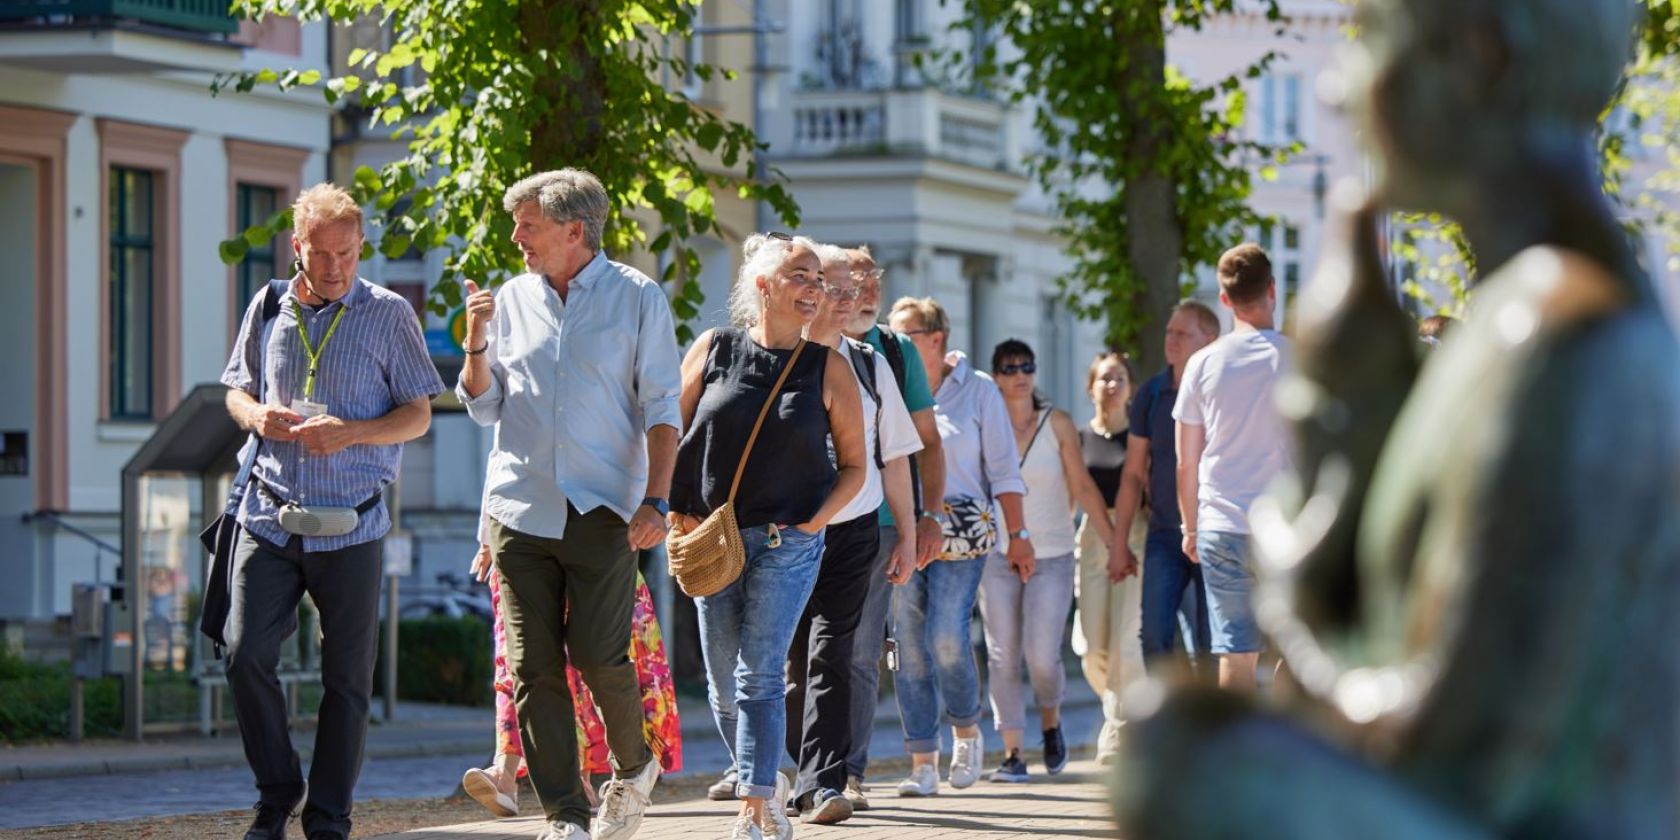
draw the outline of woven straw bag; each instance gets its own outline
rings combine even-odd
[[[726,501],[712,512],[695,528],[680,535],[674,531],[667,535],[668,568],[684,593],[691,597],[712,596],[732,584],[741,574],[745,559],[745,547],[738,527],[733,504],[747,460],[762,425],[805,344],[802,338],[790,356],[759,413],[742,454]]]

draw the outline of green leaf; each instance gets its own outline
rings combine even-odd
[[[263,225],[254,225],[244,231],[242,241],[252,248],[259,248],[273,240],[274,236],[274,231]]]
[[[368,54],[368,50],[359,47],[351,50],[348,55],[346,60],[348,65],[355,66]]]
[[[223,264],[231,265],[241,262],[244,258],[248,250],[245,238],[235,238],[219,242],[218,253]]]
[[[318,70],[311,69],[303,72],[298,76],[298,83],[307,86],[312,86],[320,82],[322,75]]]

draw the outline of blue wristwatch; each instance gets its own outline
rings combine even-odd
[[[659,515],[663,517],[668,515],[670,511],[669,504],[666,499],[653,497],[644,497],[640,505],[654,508]]]

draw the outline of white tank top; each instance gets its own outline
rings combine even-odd
[[[1077,546],[1072,505],[1055,434],[1050,422],[1041,415],[1034,422],[1044,421],[1025,454],[1020,473],[1028,490],[1024,499],[1025,520],[1037,558],[1048,558],[1073,553]]]

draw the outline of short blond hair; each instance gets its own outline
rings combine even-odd
[[[329,182],[323,182],[301,192],[292,206],[293,216],[293,229],[296,236],[304,239],[318,225],[343,221],[355,221],[359,231],[363,221],[363,214],[360,207],[345,189]]]
[[[941,305],[931,297],[916,298],[912,297],[902,297],[893,304],[889,314],[889,319],[903,313],[917,318],[924,330],[949,335],[950,329],[949,317]]]

